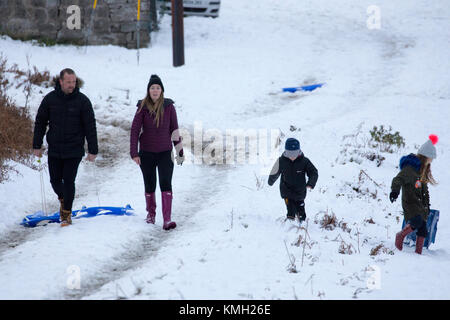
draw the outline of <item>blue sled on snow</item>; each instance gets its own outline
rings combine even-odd
[[[424,245],[428,250],[428,248],[431,243],[435,243],[435,239],[437,231],[437,224],[439,220],[439,210],[437,210],[431,209],[427,221],[427,228],[428,234],[424,241]],[[403,243],[409,246],[415,246],[416,242],[416,234],[416,230],[407,235]],[[402,230],[405,226],[407,221],[404,220],[402,226]]]
[[[125,207],[92,207],[88,208],[83,206],[81,210],[72,211],[72,219],[87,218],[104,215],[126,215],[128,216],[133,215],[134,211],[129,204]],[[60,223],[60,216],[59,211],[51,215],[47,216],[40,211],[31,215],[27,215],[23,220],[21,224],[26,227],[33,227],[45,225],[49,223]]]
[[[293,93],[297,91],[312,91],[323,86],[324,84],[325,83],[321,83],[319,84],[308,85],[306,86],[294,87],[282,88],[283,92],[289,92]]]

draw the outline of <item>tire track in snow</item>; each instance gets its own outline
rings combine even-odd
[[[179,194],[186,192],[185,196],[178,203],[183,205],[177,206],[177,202],[173,201],[173,211],[176,215],[177,229],[169,231],[163,230],[157,225],[139,235],[139,240],[129,241],[123,244],[114,257],[105,262],[98,270],[90,274],[83,274],[81,288],[77,290],[66,289],[61,293],[64,299],[78,300],[96,293],[101,287],[122,277],[125,273],[141,266],[158,253],[159,249],[168,238],[182,231],[183,226],[196,212],[209,205],[209,199],[220,191],[220,185],[216,181],[223,181],[231,167],[225,166],[215,166],[201,165],[199,173],[190,179],[196,180],[186,190],[177,192]],[[92,178],[97,179],[100,175],[105,182],[111,176],[122,161],[129,161],[129,135],[128,126],[114,126],[119,130],[113,133],[107,132],[103,141],[104,162],[97,172],[97,177],[91,177],[91,181],[87,178],[81,187],[83,190],[77,196],[81,198],[95,192],[92,186]],[[190,190],[202,190],[201,196],[194,195]],[[157,218],[161,218],[160,208],[161,204],[157,210]],[[194,150],[194,146],[190,145],[190,149]]]
[[[195,177],[196,180],[194,184],[189,187],[193,190],[202,190],[202,197],[191,197],[189,192],[180,202],[183,206],[173,207],[174,211],[178,212],[176,221],[178,225],[176,229],[168,231],[153,228],[147,232],[141,232],[139,242],[131,241],[124,245],[125,249],[118,252],[116,256],[99,268],[99,272],[83,277],[83,283],[80,290],[74,290],[66,289],[63,293],[64,299],[73,299],[78,300],[93,294],[105,285],[123,277],[124,273],[137,268],[147,262],[158,253],[159,249],[162,245],[169,237],[176,236],[178,232],[183,232],[182,227],[194,214],[210,204],[206,199],[210,199],[220,191],[220,185],[215,182],[224,180],[229,168],[220,168],[203,166],[199,175]]]
[[[184,205],[180,210],[174,204],[174,211],[179,210],[176,221],[179,225],[177,229],[170,232],[165,231],[160,228],[141,233],[138,242],[134,241],[125,243],[117,250],[117,254],[103,263],[99,270],[92,274],[83,275],[83,285],[81,290],[70,290],[66,288],[61,292],[56,294],[57,298],[62,296],[66,299],[81,299],[94,293],[104,285],[119,278],[126,272],[140,266],[157,253],[162,244],[171,236],[182,230],[182,225],[186,223],[194,213],[209,204],[208,200],[221,189],[217,181],[223,181],[229,169],[227,166],[213,166],[201,165],[202,169],[195,178],[195,182],[189,186],[189,190],[202,190],[201,197],[188,192],[180,202]],[[102,119],[98,119],[97,126],[100,150],[95,165],[96,174],[92,169],[92,164],[82,161],[76,183],[76,191],[75,200],[90,198],[95,199],[94,195],[101,188],[101,184],[111,178],[119,164],[125,161],[130,161],[128,153],[129,143],[129,135],[128,126],[123,124],[119,126]],[[39,242],[39,239],[48,233],[45,227],[28,228],[18,225],[0,237],[0,262],[6,253],[30,241]],[[58,209],[55,203],[51,203],[52,212],[56,212]],[[94,187],[95,182],[100,185]],[[47,200],[52,196],[47,196]],[[39,210],[38,206],[35,211]]]
[[[114,130],[111,129],[111,124],[106,123],[100,119],[98,127],[99,141],[99,153],[100,157],[95,164],[97,172],[97,177],[91,177],[86,180],[79,179],[81,175],[77,176],[75,200],[81,199],[90,193],[95,192],[92,187],[92,178],[102,177],[104,179],[111,175],[113,171],[109,169],[115,166],[121,161],[123,157],[117,157],[117,154],[124,155],[129,153],[123,149],[128,146],[129,133],[124,129],[127,125],[115,126]],[[45,227],[27,228],[17,224],[8,231],[0,236],[0,262],[4,253],[30,240],[36,240],[45,235]],[[52,194],[47,194],[46,199],[48,209],[51,215],[59,210],[59,202],[57,204],[56,195]],[[24,217],[32,212],[37,212],[41,210],[40,204],[34,203],[35,209],[31,209],[30,213],[24,213]],[[49,184],[48,168],[46,168],[45,177],[45,185]],[[88,165],[86,160],[82,160],[81,167]],[[103,127],[102,123],[106,124]]]
[[[396,30],[392,29],[380,31],[375,33],[365,33],[364,26],[355,28],[355,21],[347,17],[333,17],[339,25],[347,26],[355,40],[361,41],[361,45],[371,47],[377,54],[378,60],[359,65],[361,72],[357,73],[359,82],[355,81],[355,86],[348,91],[338,95],[337,98],[345,97],[347,100],[345,113],[337,109],[328,115],[314,118],[314,125],[344,117],[357,112],[364,107],[372,108],[368,101],[384,89],[392,85],[392,81],[385,81],[392,78],[407,66],[402,59],[406,55],[405,51],[415,46],[415,39],[401,34]],[[241,111],[235,114],[236,121],[240,122],[258,117],[264,117],[283,112],[286,107],[298,107],[298,102],[301,101],[301,106],[306,107],[308,103],[303,101],[308,99],[310,95],[315,95],[315,92],[306,92],[286,93],[279,91],[269,92],[264,96],[256,98]],[[328,51],[324,45],[322,35],[318,33],[315,40],[310,43],[310,51],[317,53],[314,60],[308,62],[322,67],[320,61],[326,60]],[[312,75],[306,74],[306,79],[299,79],[299,85],[307,85],[326,81],[315,78],[324,71]],[[337,37],[327,45],[338,48],[340,36]],[[309,30],[313,35],[317,30]],[[368,83],[372,83],[367,93]],[[321,16],[320,19],[327,19],[327,16]],[[345,48],[349,55],[351,49]]]
[[[36,228],[36,230],[20,226],[13,226],[7,233],[3,234],[0,240],[0,261],[2,261],[3,254],[9,250],[13,249],[25,242],[31,240],[32,237],[39,237],[39,232]]]

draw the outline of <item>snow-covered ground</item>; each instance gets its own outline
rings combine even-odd
[[[55,223],[29,230],[19,225],[23,217],[41,209],[40,172],[16,164],[19,175],[11,174],[11,179],[0,186],[0,299],[428,299],[448,299],[450,257],[449,182],[450,59],[450,10],[445,1],[377,1],[381,16],[380,29],[368,29],[371,1],[223,0],[218,19],[185,18],[186,66],[172,68],[170,16],[163,17],[160,33],[154,35],[151,47],[140,50],[140,66],[136,60],[136,51],[110,46],[80,48],[69,46],[42,47],[1,37],[0,50],[11,64],[26,68],[26,55],[39,70],[47,69],[54,75],[65,67],[72,67],[85,82],[82,90],[94,104],[98,127],[100,154],[95,166],[85,161],[80,165],[74,209],[96,205],[123,206],[129,203],[135,210],[134,216],[107,216],[76,220],[71,227],[61,228]],[[205,145],[212,135],[225,136],[227,131],[241,129],[248,133],[257,132],[257,143],[272,143],[279,136],[281,142],[271,155],[259,154],[256,160],[215,165],[199,164],[202,142],[196,144],[195,156],[188,152],[185,164],[175,167],[173,217],[179,227],[168,232],[162,230],[161,201],[157,191],[157,225],[147,225],[143,183],[140,170],[129,157],[129,130],[137,100],[144,95],[149,76],[154,73],[162,77],[166,96],[175,100],[180,124],[186,135],[204,132]],[[439,209],[441,214],[435,243],[419,257],[410,246],[399,253],[392,244],[402,221],[400,200],[391,205],[387,197],[401,155],[417,151],[431,132],[439,136],[437,159],[432,163],[433,173],[439,184],[430,188],[432,208]],[[278,182],[272,187],[267,186],[267,171],[281,152],[287,137],[297,137],[305,154],[320,171],[317,186],[306,198],[307,223],[300,228],[294,223],[284,221],[285,206],[279,195]],[[379,125],[390,126],[405,138],[406,146],[391,154],[368,148],[366,144],[372,128]],[[325,81],[325,86],[310,93],[282,93],[280,88]],[[379,167],[371,160],[349,161],[353,152],[373,151],[386,158]],[[44,172],[46,200],[52,213],[59,209],[49,183],[48,174]],[[30,112],[34,116],[41,99],[50,89],[34,87]],[[340,223],[333,231],[321,228],[320,220],[333,212]],[[25,98],[21,89],[11,89],[10,95],[21,105]],[[378,255],[370,255],[371,249],[383,245]]]

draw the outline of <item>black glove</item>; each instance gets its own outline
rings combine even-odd
[[[185,160],[184,155],[183,149],[181,149],[176,157],[176,161],[178,165],[182,165],[184,161]]]
[[[398,197],[399,193],[394,191],[392,191],[389,196],[389,198],[392,204]]]

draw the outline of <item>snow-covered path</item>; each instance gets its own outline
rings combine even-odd
[[[77,180],[77,197],[73,207],[102,205],[123,206],[129,202],[136,211],[136,216],[80,219],[72,227],[63,229],[56,225],[27,230],[16,226],[24,215],[40,209],[39,174],[19,166],[22,176],[7,184],[0,185],[1,204],[9,214],[0,213],[0,299],[280,299],[448,299],[450,256],[448,248],[450,223],[445,214],[450,207],[448,196],[450,173],[445,166],[449,162],[450,74],[449,12],[441,2],[380,1],[381,30],[369,30],[366,24],[369,1],[283,1],[257,0],[231,1],[222,2],[221,15],[218,19],[186,18],[185,23],[186,67],[171,68],[170,18],[166,17],[152,47],[141,51],[141,65],[137,67],[135,51],[110,46],[81,49],[66,47],[41,48],[8,39],[0,39],[1,49],[11,61],[24,66],[26,52],[31,54],[31,63],[55,73],[66,66],[67,58],[86,84],[82,90],[93,100],[98,124],[101,153],[95,173],[92,164],[82,163]],[[199,122],[205,131],[214,130],[225,135],[226,129],[280,130],[282,141],[291,135],[300,139],[302,149],[320,171],[318,185],[307,197],[308,230],[284,222],[285,208],[279,196],[278,185],[268,187],[261,167],[272,165],[273,158],[265,162],[211,166],[186,163],[174,171],[174,218],[179,227],[169,232],[161,231],[160,198],[157,192],[158,212],[156,227],[144,224],[145,210],[141,172],[128,156],[128,131],[135,107],[151,73],[161,74],[168,96],[176,101],[180,124],[192,132]],[[386,196],[400,156],[417,150],[431,132],[439,134],[438,158],[433,164],[433,173],[441,184],[431,188],[432,207],[442,210],[437,241],[421,256],[414,255],[411,247],[399,252],[394,249],[393,238],[401,223],[401,204],[389,202]],[[347,158],[343,137],[355,133],[360,123],[363,137],[370,138],[369,130],[378,125],[391,126],[405,138],[406,146],[397,153],[381,153],[386,159],[380,167],[366,159],[362,163],[337,161]],[[326,86],[311,93],[281,93],[279,88],[326,81]],[[319,226],[323,216],[332,212],[347,226],[328,231]],[[378,195],[356,193],[352,187],[359,184]],[[386,252],[370,257],[370,251],[381,243]],[[72,281],[79,271],[81,289],[73,288]],[[30,186],[26,202],[21,195],[25,183]],[[57,209],[47,182],[47,199]],[[43,95],[35,91],[34,109]],[[362,169],[372,179],[360,180]],[[419,269],[424,270],[420,277],[410,278]],[[21,91],[15,91],[15,99],[21,100]],[[339,252],[342,245],[348,249],[346,255]]]

